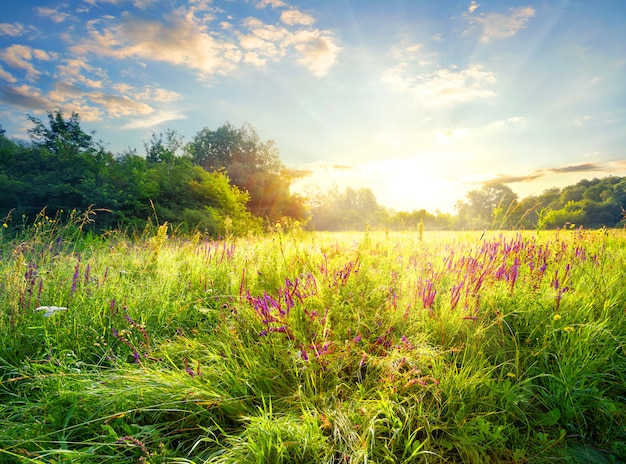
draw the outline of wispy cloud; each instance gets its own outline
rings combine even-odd
[[[546,174],[542,171],[536,171],[526,175],[512,175],[502,174],[497,176],[490,179],[485,183],[489,184],[504,184],[519,183],[530,182],[542,177]]]
[[[527,127],[527,120],[522,117],[516,116],[510,118],[494,121],[487,125],[487,130],[494,131],[499,131],[512,128],[516,128],[518,129]]]
[[[106,72],[104,70],[91,66],[85,58],[72,58],[63,60],[63,64],[57,66],[57,77],[66,82],[73,83],[81,83],[91,88],[98,89],[103,87],[103,80],[106,76]],[[98,79],[90,79],[87,75],[92,75]]]
[[[10,83],[14,83],[18,80],[10,73],[4,70],[2,66],[0,66],[0,79],[1,79]]]
[[[595,163],[580,163],[580,164],[565,166],[556,168],[552,168],[547,170],[548,172],[560,174],[567,173],[583,172],[592,171],[598,171],[603,170],[601,166]]]
[[[4,35],[16,37],[21,35],[24,31],[24,26],[20,23],[15,23],[11,24],[7,23],[0,23],[0,35]]]
[[[58,23],[62,23],[72,15],[69,14],[58,10],[58,9],[43,7],[37,7],[35,10],[39,16],[46,17],[50,18],[53,22]]]
[[[493,40],[510,38],[526,27],[529,20],[536,15],[535,9],[530,6],[515,8],[510,8],[508,14],[492,13],[473,14],[479,5],[473,1],[464,16],[470,26],[470,30],[476,27],[481,30],[480,37],[481,42],[486,43]]]
[[[125,124],[122,128],[126,130],[151,128],[157,126],[163,123],[175,120],[187,119],[187,117],[182,113],[176,110],[159,110],[149,116],[131,120],[131,121]]]
[[[45,61],[50,61],[56,59],[58,55],[24,45],[14,44],[0,51],[0,59],[13,68],[21,69],[25,71],[28,79],[34,80],[41,75],[41,71],[36,69],[32,62],[35,59]]]
[[[471,65],[462,70],[450,69],[440,69],[428,74],[421,74],[416,77],[408,76],[408,69],[404,63],[387,71],[383,74],[383,82],[397,89],[407,90],[414,96],[415,100],[427,107],[435,107],[494,98],[497,94],[487,87],[496,81],[496,73],[484,70],[483,65]]]
[[[273,8],[277,8],[286,6],[285,2],[281,0],[258,0],[256,3],[256,7],[260,9],[267,7],[265,6],[270,6]]]
[[[484,182],[489,184],[498,183],[506,184],[530,182],[549,175],[561,175],[600,171],[605,171],[606,169],[602,166],[596,163],[580,163],[580,164],[534,170],[524,175],[501,174],[491,178],[488,181]]]
[[[282,12],[280,16],[280,20],[284,23],[291,26],[296,25],[304,25],[306,26],[314,24],[315,20],[312,16],[301,12],[295,9],[290,9]]]

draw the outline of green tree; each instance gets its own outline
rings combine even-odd
[[[155,164],[160,163],[171,164],[182,148],[184,139],[176,130],[166,130],[165,133],[152,133],[150,141],[144,142],[144,146],[146,153],[146,159],[149,164]]]
[[[280,160],[278,148],[273,140],[262,142],[253,126],[247,123],[238,128],[227,122],[216,130],[205,128],[198,132],[188,144],[186,148],[195,163],[210,172],[225,171],[230,179],[231,183],[249,194],[250,200],[247,207],[250,213],[274,223],[284,216],[299,214],[294,220],[306,221],[306,212],[302,211],[300,199],[290,197],[290,186],[294,178],[294,172],[287,169]]]
[[[48,114],[48,126],[35,117],[28,116],[33,125],[27,132],[31,139],[31,145],[25,152],[31,166],[17,174],[16,178],[28,178],[30,188],[25,199],[29,213],[46,207],[51,215],[56,211],[74,209],[83,210],[92,207],[107,209],[113,205],[112,192],[107,181],[107,170],[113,162],[113,157],[101,144],[94,141],[93,134],[88,134],[81,129],[79,115],[73,112],[69,119],[64,119],[62,111]]]
[[[517,195],[506,185],[497,183],[485,184],[480,190],[472,190],[466,194],[466,201],[459,201],[456,206],[457,210],[457,215],[458,227],[464,229],[471,229],[478,230],[488,228],[500,228],[504,226],[511,226],[509,219],[517,204]]]
[[[366,225],[373,226],[381,225],[387,222],[388,218],[384,209],[379,206],[371,189],[367,188],[356,189],[348,187],[341,193],[336,187],[325,192],[318,192],[311,200],[312,226],[317,230],[364,230]]]

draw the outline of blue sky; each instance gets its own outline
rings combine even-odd
[[[371,187],[380,204],[398,210],[426,209],[453,212],[455,202],[484,182],[503,181],[522,197],[589,178],[626,174],[626,3],[622,0],[463,1],[403,0],[214,0],[71,0],[56,2],[34,0],[5,4],[0,22],[0,122],[10,137],[25,137],[29,114],[45,120],[47,111],[78,112],[86,130],[94,130],[115,154],[134,147],[140,153],[152,133],[175,129],[188,140],[204,127],[216,129],[227,121],[237,126],[249,121],[263,140],[275,140],[284,164],[308,172],[293,188],[306,192],[333,187]]]

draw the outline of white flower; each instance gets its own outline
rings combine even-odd
[[[45,318],[49,317],[56,312],[62,311],[66,311],[68,307],[48,306],[41,306],[37,308],[36,307],[35,311],[45,311],[43,315]]]

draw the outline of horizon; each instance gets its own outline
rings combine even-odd
[[[603,2],[602,7],[572,0],[555,5],[537,1],[467,1],[433,5],[426,1],[354,2],[317,1],[313,8],[300,1],[269,0],[164,2],[153,0],[73,0],[51,7],[49,1],[7,5],[0,29],[0,122],[10,138],[25,138],[29,114],[43,120],[48,111],[77,112],[85,132],[93,130],[114,154],[133,147],[140,153],[152,134],[174,129],[188,141],[204,127],[216,129],[227,121],[238,127],[248,121],[263,140],[275,140],[284,165],[310,174],[293,185],[295,192],[315,188],[371,188],[381,206],[398,211],[428,210],[452,213],[456,202],[486,183],[504,183],[522,198],[590,179],[626,175],[624,83],[626,79],[626,5],[618,1]]]

